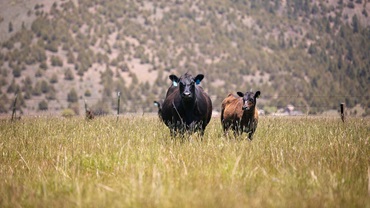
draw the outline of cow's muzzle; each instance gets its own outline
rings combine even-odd
[[[192,98],[191,97],[191,93],[189,92],[184,92],[183,94],[182,92],[182,97],[186,99]]]
[[[252,102],[248,101],[246,101],[243,106],[242,109],[243,110],[250,110],[253,106],[254,104]]]

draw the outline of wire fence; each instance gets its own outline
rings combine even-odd
[[[291,101],[298,98],[305,98],[305,96],[299,95],[282,95],[278,98],[284,98],[287,103],[274,105],[270,101],[269,105],[259,104],[264,107],[259,109],[261,115],[288,116],[298,116],[302,115],[309,116],[323,115],[330,116],[341,116],[344,121],[344,115],[349,116],[356,115],[351,112],[347,112],[344,103],[334,103],[333,100],[344,100],[347,98],[342,95],[328,95],[330,96],[318,95],[313,97],[322,101],[322,105],[317,105],[313,106],[307,105],[290,105]],[[74,112],[78,115],[87,115],[87,113],[92,113],[96,115],[107,115],[146,114],[157,113],[158,107],[153,105],[153,100],[142,102],[141,100],[139,104],[131,104],[128,107],[127,101],[122,100],[118,92],[116,98],[112,97],[105,101],[100,97],[80,97],[74,104]],[[9,108],[8,112],[0,114],[1,117],[8,116],[13,119],[18,116],[46,115],[57,116],[62,115],[62,111],[68,108],[70,103],[68,99],[59,99],[48,100],[44,98],[39,98],[25,99],[27,106],[17,106],[17,95],[16,95],[13,102]],[[221,108],[221,102],[213,102],[213,116],[217,117]],[[97,102],[104,105],[109,106],[109,110],[103,112],[98,109],[94,109]],[[39,103],[47,100],[47,108],[40,110],[39,107]],[[351,96],[351,98],[359,98],[362,96]],[[275,99],[272,96],[264,100]],[[365,107],[364,112],[368,111]],[[269,109],[271,111],[265,113]]]

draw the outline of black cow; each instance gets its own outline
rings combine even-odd
[[[212,112],[212,103],[210,97],[204,92],[203,88],[198,85],[204,77],[203,73],[198,75],[194,78],[189,74],[187,73],[177,79],[179,84],[171,93],[167,94],[162,106],[162,118],[164,122],[170,129],[172,136],[176,136],[177,133],[192,132],[199,131],[203,135],[205,129],[209,122],[211,118]]]

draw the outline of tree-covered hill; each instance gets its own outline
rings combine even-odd
[[[365,0],[340,1],[294,0],[249,0],[207,0],[201,1],[161,0],[157,1],[103,0],[56,1],[48,6],[45,2],[35,0],[34,6],[24,11],[14,11],[26,14],[33,20],[29,23],[14,22],[5,17],[0,17],[0,24],[7,27],[8,38],[1,39],[0,62],[0,113],[9,112],[14,96],[18,92],[18,109],[30,114],[46,110],[57,113],[69,108],[80,114],[85,100],[94,111],[110,113],[117,108],[117,92],[121,92],[121,112],[143,112],[156,111],[151,101],[163,99],[170,82],[167,76],[172,73],[180,75],[186,72],[206,74],[202,85],[211,96],[215,110],[219,110],[222,99],[230,92],[253,90],[259,90],[263,93],[258,105],[268,113],[291,104],[306,113],[314,114],[339,107],[339,103],[344,102],[348,108],[361,109],[353,112],[359,115],[369,115],[370,97],[369,89],[370,77],[370,4]]]

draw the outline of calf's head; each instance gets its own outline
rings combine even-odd
[[[256,104],[257,99],[260,95],[260,91],[256,91],[255,93],[253,92],[248,92],[244,93],[240,92],[237,92],[238,95],[243,98],[243,105],[242,110],[249,110],[254,108]]]
[[[195,96],[195,91],[196,85],[197,85],[201,82],[204,77],[204,75],[202,74],[198,74],[194,79],[190,74],[186,73],[186,74],[179,78],[179,88],[180,94],[183,100],[183,101],[187,102],[186,101],[194,100],[196,95]]]

